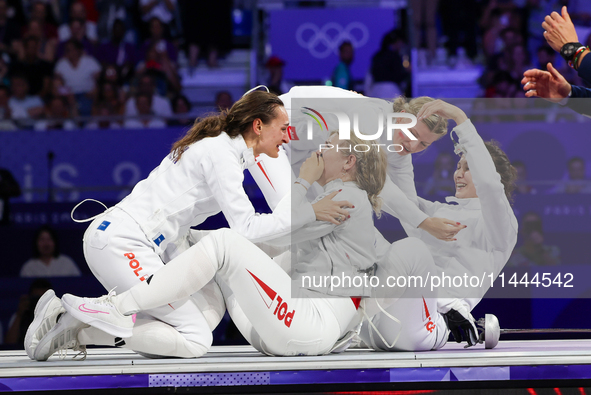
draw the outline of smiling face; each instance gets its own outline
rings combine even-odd
[[[279,153],[279,147],[283,144],[287,144],[289,140],[287,129],[289,122],[288,114],[283,106],[277,106],[275,110],[275,117],[267,124],[262,123],[260,119],[255,120],[253,125],[258,135],[258,141],[253,151],[254,151],[255,156],[263,153],[273,158],[277,158]]]
[[[408,130],[418,139],[416,140],[411,140],[405,133],[398,129],[394,131],[392,140],[393,144],[400,144],[403,148],[398,154],[403,156],[412,153],[416,153],[424,150],[434,142],[438,140],[440,136],[430,131],[429,127],[422,121],[418,121],[416,125]],[[396,122],[399,124],[410,123],[410,119],[404,118],[398,118]]]
[[[478,197],[476,193],[476,189],[472,179],[471,173],[468,167],[467,161],[463,155],[457,165],[457,168],[454,174],[454,180],[456,188],[456,192],[455,197],[460,199],[469,198],[474,198]]]

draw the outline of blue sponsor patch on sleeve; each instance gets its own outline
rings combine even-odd
[[[160,235],[155,239],[154,238],[154,243],[158,246],[160,246],[161,243],[165,238],[162,234]]]
[[[97,229],[103,231],[105,231],[107,227],[112,223],[108,221],[103,221],[98,227]]]

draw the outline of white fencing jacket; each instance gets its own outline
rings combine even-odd
[[[164,158],[159,166],[154,169],[147,178],[139,182],[128,196],[116,206],[128,213],[138,223],[158,254],[162,254],[169,244],[186,235],[190,227],[198,225],[207,218],[222,211],[232,229],[253,242],[262,241],[287,234],[309,222],[315,221],[315,216],[312,206],[305,198],[306,188],[294,186],[291,190],[280,202],[272,214],[257,214],[243,188],[243,170],[255,163],[252,149],[248,149],[242,135],[233,139],[223,132],[219,136],[206,138],[189,146],[178,161],[174,162],[171,154]],[[292,220],[292,205],[296,208],[299,215]]]
[[[296,286],[302,287],[302,276],[316,276],[319,285],[321,277],[334,276],[341,278],[347,276],[352,279],[356,276],[361,277],[377,262],[377,256],[374,244],[375,239],[374,235],[373,210],[366,191],[359,188],[355,182],[343,182],[340,178],[327,183],[324,187],[324,191],[314,202],[341,188],[343,190],[335,196],[334,200],[346,200],[352,203],[356,208],[348,208],[351,217],[339,225],[324,221],[317,221],[309,223],[285,237],[274,239],[268,244],[281,245],[296,245],[297,257],[292,263],[292,279]],[[331,290],[329,280],[326,286],[305,287],[328,295],[345,296],[370,296],[372,287],[356,287],[351,285],[341,286]],[[370,270],[367,276],[371,276]]]
[[[395,168],[400,187],[411,200],[415,201],[423,212],[432,217],[441,217],[457,221],[468,226],[457,234],[457,241],[449,242],[439,240],[424,231],[403,223],[408,235],[421,238],[428,246],[441,273],[451,276],[485,276],[485,280],[481,287],[449,289],[450,293],[444,293],[443,297],[464,299],[471,311],[491,285],[490,274],[494,280],[506,264],[516,243],[518,227],[517,220],[505,193],[501,178],[485,145],[469,119],[454,128],[460,143],[466,149],[466,158],[476,190],[478,198],[458,199],[454,197],[446,197],[447,203],[433,202],[417,197],[414,181],[412,181],[412,168],[410,156],[406,157],[398,156]],[[445,311],[446,301],[442,300],[440,311]]]
[[[324,116],[329,130],[323,130],[317,125],[313,123],[313,140],[307,140],[306,135],[307,126],[310,117],[301,112],[301,108],[296,108],[300,103],[305,104],[311,102],[310,106],[321,113],[325,113],[333,111],[347,114],[352,123],[355,114],[359,114],[359,131],[365,134],[374,134],[378,128],[378,115],[393,113],[392,103],[386,100],[366,97],[351,91],[329,86],[295,86],[287,93],[280,96],[290,117],[290,125],[294,127],[299,139],[290,143],[286,150],[290,159],[294,173],[298,174],[301,163],[310,156],[311,152],[319,149],[319,145],[327,139],[331,131],[338,131],[338,122],[336,116]],[[388,179],[380,196],[384,199],[382,210],[416,228],[429,216],[417,208],[416,202],[409,200],[405,194],[393,181],[399,181],[396,167],[389,164],[396,157],[401,157],[396,153],[388,151],[388,175],[392,180]],[[330,98],[343,99],[350,99],[350,106],[344,106],[342,101],[333,102]],[[386,145],[391,144],[384,131],[379,141]],[[410,168],[410,181],[414,183],[412,168],[412,163],[409,158]],[[406,168],[406,181],[409,175]]]

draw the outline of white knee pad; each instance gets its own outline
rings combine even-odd
[[[157,356],[187,358],[195,358],[204,355],[208,350],[211,344],[211,340],[207,345],[201,343],[206,343],[209,339],[203,339],[204,341],[199,342],[186,338],[175,329],[169,325],[157,320],[138,320],[133,330],[133,337],[124,339],[126,343],[124,347],[151,356]]]
[[[209,327],[212,331],[216,328],[224,316],[226,309],[224,298],[219,286],[215,280],[212,280],[195,294],[191,295],[191,297],[197,306],[201,311],[207,322]]]

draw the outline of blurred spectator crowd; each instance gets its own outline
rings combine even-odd
[[[181,118],[172,115],[191,112],[190,103],[181,93],[181,82],[178,71],[179,49],[191,55],[190,66],[195,67],[200,56],[205,58],[209,67],[216,67],[218,55],[229,49],[231,38],[231,0],[216,1],[219,18],[207,20],[209,2],[185,0],[0,0],[0,130],[33,129],[120,128],[161,127],[167,124],[179,124]],[[188,124],[193,120],[189,117],[181,121]],[[189,22],[187,14],[195,16]]]
[[[479,80],[483,98],[518,98],[525,97],[520,82],[526,69],[537,68],[545,70],[548,62],[553,64],[569,83],[577,85],[586,85],[582,80],[546,42],[541,25],[545,17],[555,11],[560,12],[562,6],[567,6],[573,22],[582,32],[579,37],[584,45],[591,45],[591,37],[588,33],[591,27],[591,1],[587,0],[413,0],[407,8],[412,9],[411,19],[416,46],[418,50],[418,66],[425,68],[468,68],[475,64],[480,64],[485,68]]]
[[[483,71],[478,81],[481,93],[477,96],[485,98],[525,98],[521,83],[524,71],[534,68],[545,70],[549,62],[573,85],[587,85],[577,74],[545,41],[541,24],[546,16],[566,5],[574,23],[580,31],[579,38],[584,45],[591,45],[591,1],[585,0],[408,0],[407,5],[398,16],[398,28],[384,34],[378,51],[372,56],[371,63],[363,82],[352,80],[350,66],[355,60],[355,48],[350,41],[340,42],[338,60],[328,84],[346,89],[353,89],[372,97],[391,98],[401,94],[416,96],[410,89],[411,68],[409,60],[412,46],[418,50],[412,68],[440,70],[442,80],[450,69],[463,70],[479,68]],[[286,63],[273,55],[266,64],[269,74],[268,84],[278,93],[284,93],[292,84],[282,81],[280,69]],[[514,108],[514,102],[498,102],[500,108]],[[536,106],[530,100],[525,106]]]
[[[218,67],[218,58],[232,48],[232,0],[207,1],[187,0],[0,0],[0,130],[34,129],[119,128],[140,128],[190,124],[191,102],[183,95],[179,66],[180,60],[193,71],[201,58],[211,68]],[[520,83],[524,71],[534,67],[544,69],[550,61],[571,84],[584,85],[584,81],[545,43],[541,23],[546,15],[566,4],[575,24],[583,29],[591,29],[591,1],[584,0],[412,0],[401,12],[406,14],[418,52],[417,66],[466,68],[481,64],[484,70],[479,80],[483,98],[524,98]],[[402,93],[411,96],[410,38],[403,22],[400,28],[383,34],[379,50],[374,55],[363,85],[354,83],[349,68],[354,59],[355,49],[351,42],[341,42],[338,61],[331,79],[333,85],[360,91],[370,96],[391,98]],[[268,73],[267,85],[276,93],[283,93],[291,87],[283,79],[284,60],[272,56],[263,63]],[[581,37],[585,44],[591,44],[591,35]]]

